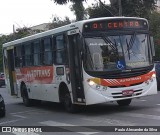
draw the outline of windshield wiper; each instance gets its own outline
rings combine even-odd
[[[105,42],[108,43],[111,48],[114,52],[117,52],[117,49],[115,48],[118,47],[108,37],[103,36],[103,38]],[[116,47],[115,46],[116,46]]]
[[[129,60],[130,60],[130,52],[129,45],[127,39],[126,40],[127,48]]]
[[[129,42],[129,44],[127,39],[126,38],[127,50],[129,59],[129,61],[131,57],[130,56],[131,52],[130,54],[130,51],[132,48],[134,44],[136,37],[136,32],[134,32],[133,36],[132,34]],[[133,51],[132,52],[133,54]],[[125,51],[125,53],[126,53],[126,52]]]
[[[133,35],[131,35],[131,37],[128,44],[128,41],[126,38],[127,41],[126,41],[128,45],[128,48],[129,50],[133,48],[131,47],[133,47],[136,36],[136,32],[135,31]]]
[[[131,37],[129,43],[129,49],[131,49],[133,47],[136,36],[136,32],[134,32],[134,33]]]
[[[118,51],[117,44],[116,40],[114,38],[114,44],[116,48],[116,51],[118,58],[119,61],[119,55]]]

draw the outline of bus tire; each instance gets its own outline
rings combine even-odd
[[[0,113],[0,117],[5,117],[5,113],[6,115],[5,111],[1,112]]]
[[[32,101],[33,100],[29,99],[27,90],[26,85],[22,85],[22,94],[23,92],[22,96],[23,102],[26,107],[28,107],[32,105]]]
[[[77,105],[72,104],[71,98],[69,93],[67,93],[69,92],[65,93],[64,100],[63,104],[64,103],[65,110],[70,113],[75,113],[79,110],[78,109]]]
[[[126,100],[121,100],[117,101],[118,105],[121,106],[129,106],[131,102],[131,99],[124,99]]]

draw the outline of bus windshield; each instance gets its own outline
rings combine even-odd
[[[87,71],[105,71],[126,70],[130,70],[134,68],[139,68],[143,67],[150,66],[151,62],[151,53],[149,47],[149,36],[148,34],[134,33],[133,34],[129,34],[117,35],[112,36],[106,35],[97,37],[93,36],[94,37],[85,37],[85,44],[86,49],[85,56],[85,66]]]

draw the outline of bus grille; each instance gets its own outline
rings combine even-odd
[[[134,93],[134,95],[126,95],[126,96],[121,94],[123,93],[121,92],[112,93],[112,97],[116,99],[119,98],[123,98],[128,97],[137,96],[143,93],[142,92],[143,89],[138,89],[140,90],[135,90]]]

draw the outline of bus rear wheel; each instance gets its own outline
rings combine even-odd
[[[27,89],[25,85],[23,85],[22,88],[22,94],[23,92],[22,96],[23,102],[26,107],[28,107],[32,105],[32,101],[33,100],[29,99]]]
[[[118,105],[121,106],[129,106],[131,102],[131,99],[124,99],[126,100],[121,100],[117,101]]]

